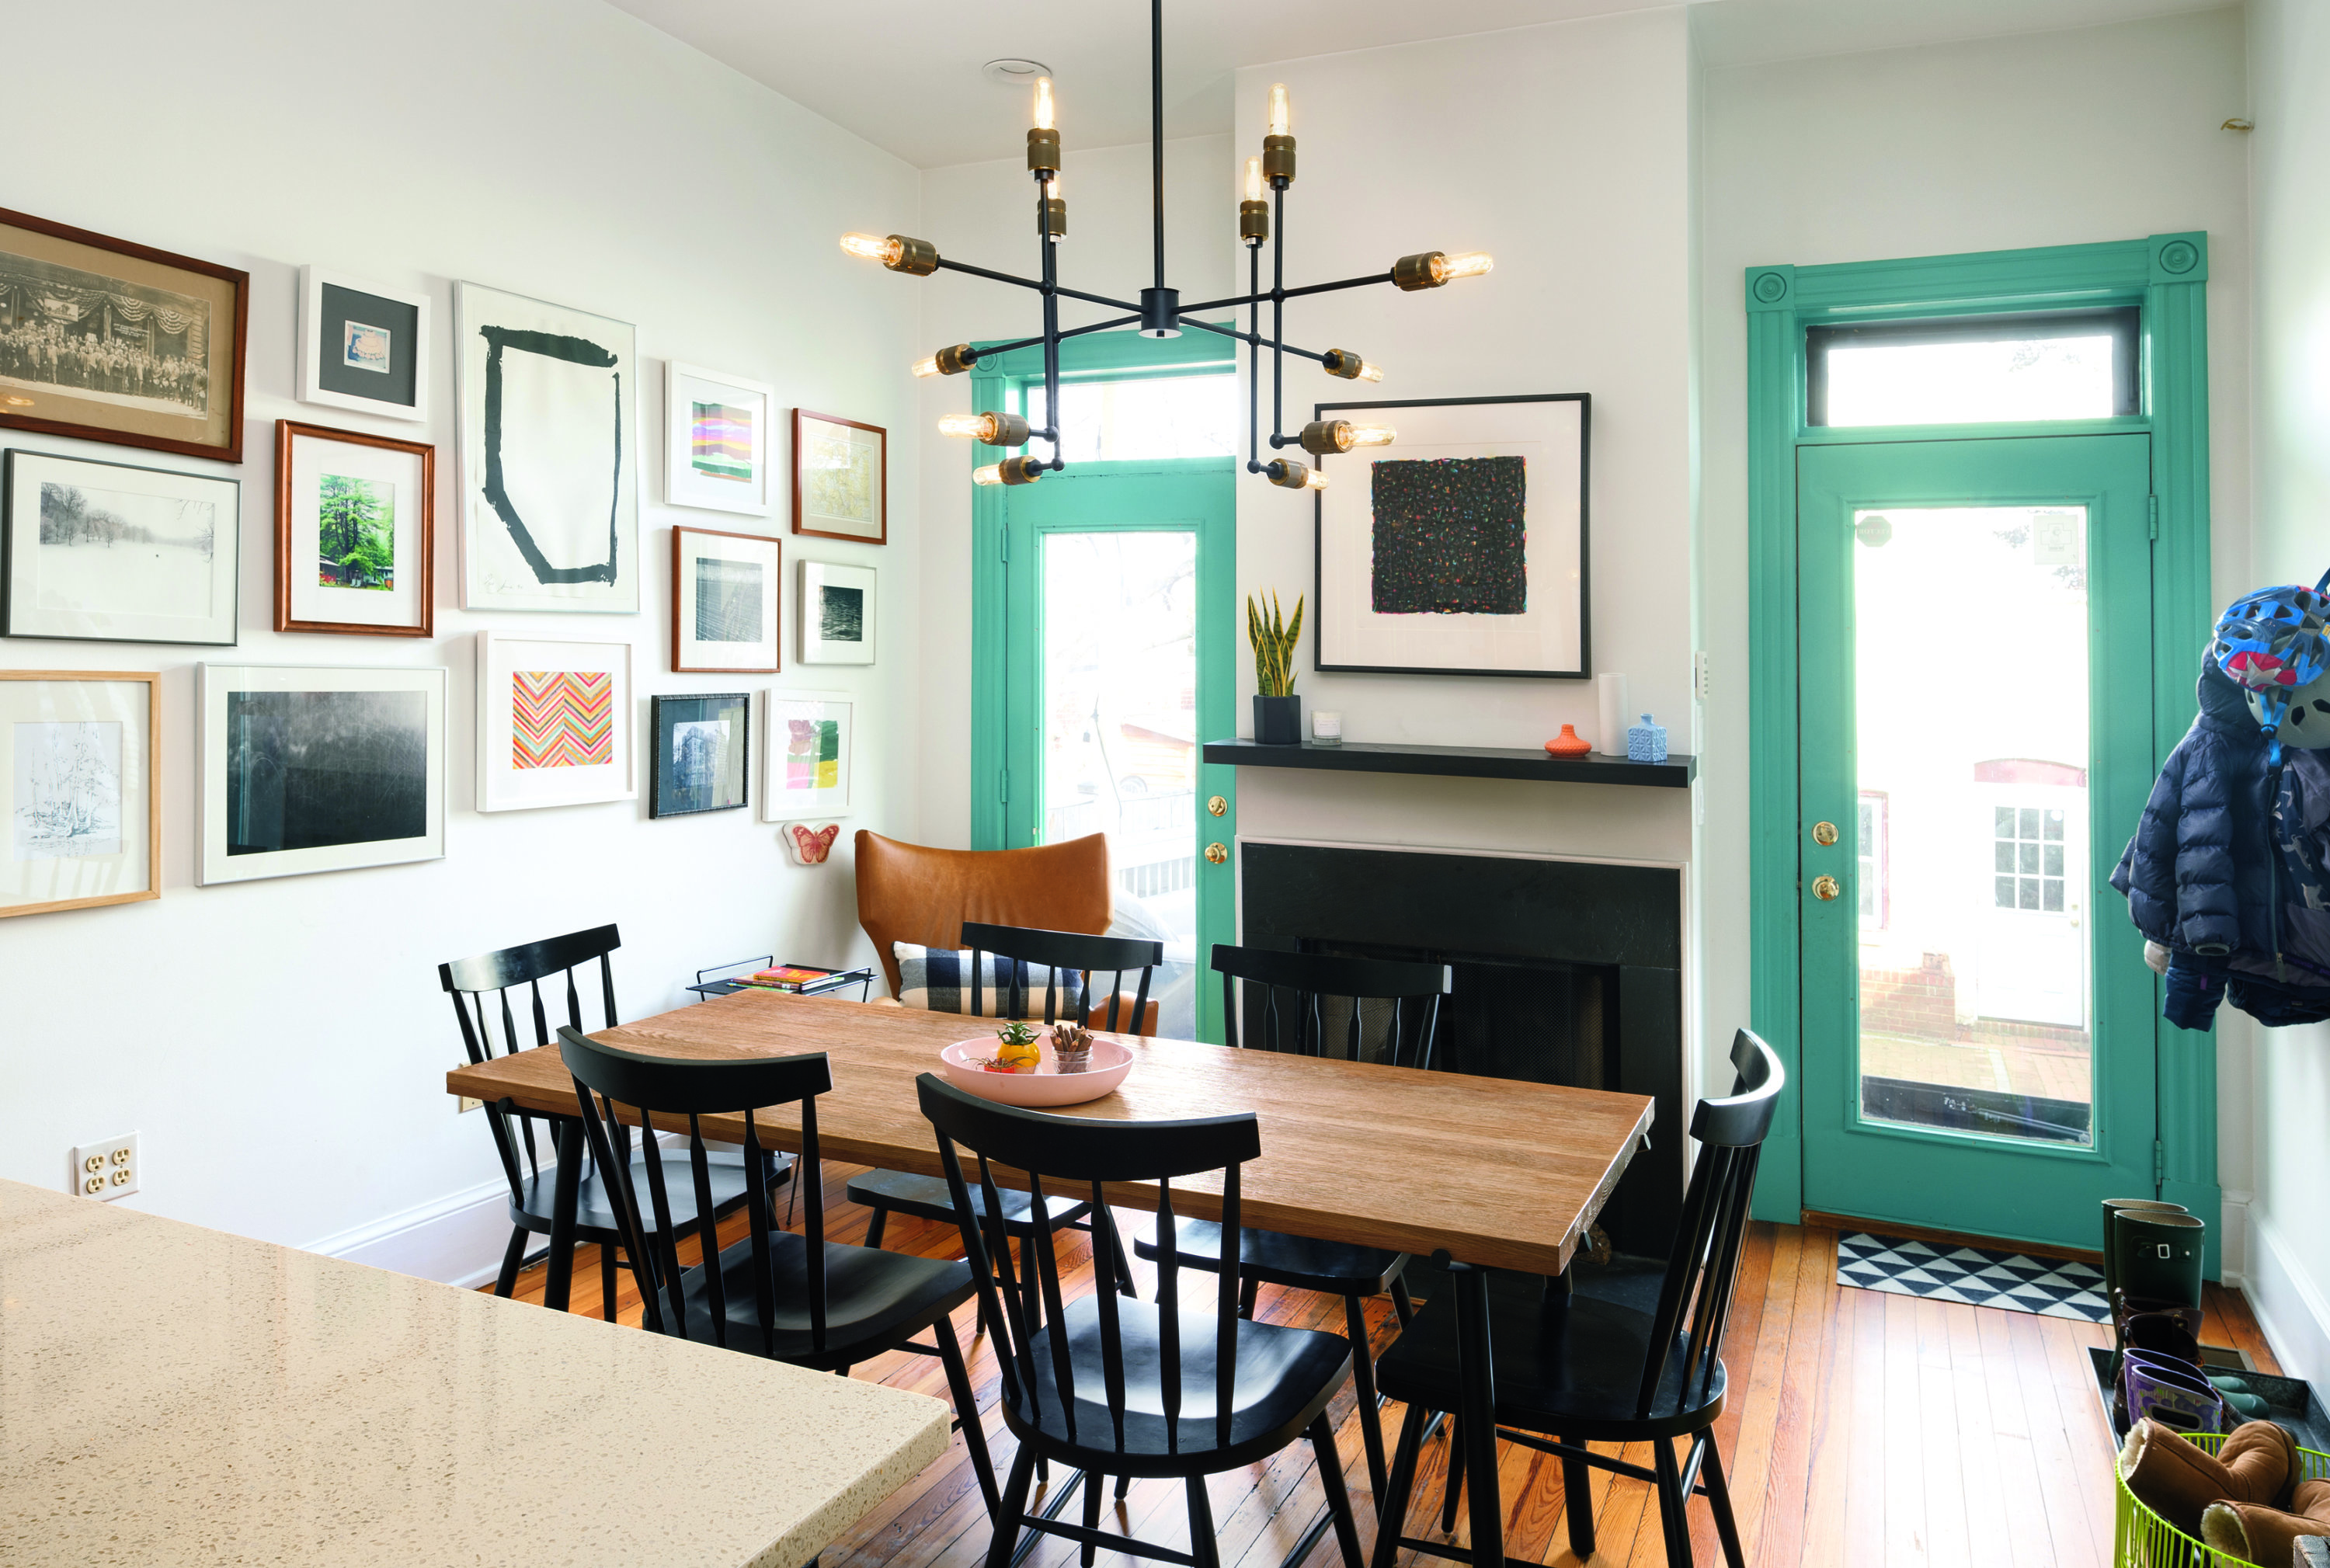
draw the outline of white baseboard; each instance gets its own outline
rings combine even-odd
[[[305,1250],[456,1286],[473,1287],[493,1281],[511,1233],[507,1181],[499,1178],[312,1242]]]
[[[2220,1261],[2221,1283],[2236,1289],[2244,1289],[2249,1273],[2249,1208],[2255,1197],[2252,1192],[2226,1188],[2221,1191]]]
[[[2249,1256],[2245,1294],[2285,1374],[2316,1379],[2330,1375],[2330,1305],[2318,1287],[2297,1264],[2278,1237],[2270,1214],[2253,1209],[2249,1215]]]

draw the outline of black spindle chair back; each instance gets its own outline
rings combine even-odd
[[[1349,1006],[1341,1053],[1346,1060],[1360,1061],[1363,1049],[1362,1003],[1389,1000],[1391,1006],[1380,1063],[1429,1071],[1435,1065],[1443,998],[1451,988],[1452,974],[1448,965],[1301,953],[1217,944],[1212,949],[1211,967],[1222,976],[1227,1044],[1242,1046],[1237,982],[1263,988],[1258,1012],[1261,1049],[1312,1055],[1328,1055],[1325,1000],[1334,997]],[[1289,1006],[1281,1009],[1280,993],[1290,993]]]
[[[827,1350],[826,1251],[815,1100],[833,1086],[826,1053],[738,1060],[699,1060],[646,1055],[595,1042],[571,1026],[557,1031],[563,1058],[573,1079],[590,1145],[613,1191],[621,1246],[633,1263],[649,1330],[687,1338],[689,1324],[678,1243],[683,1233],[694,1233],[701,1249],[711,1342],[728,1348],[730,1322],[716,1215],[711,1197],[712,1151],[702,1131],[702,1118],[715,1114],[742,1114],[747,1169],[759,1169],[772,1148],[760,1136],[759,1111],[798,1102],[800,1117],[807,1309],[813,1353]],[[754,1311],[761,1329],[761,1348],[776,1341],[781,1297],[776,1247],[791,1244],[774,1223],[765,1184],[753,1182],[747,1188]],[[648,1193],[643,1205],[630,1157],[635,1137],[642,1149],[655,1147],[659,1118],[662,1130],[687,1132],[687,1164],[695,1190],[695,1219],[676,1226],[662,1158],[642,1161]]]
[[[1107,995],[1106,1031],[1138,1030],[1146,1013],[1152,970],[1163,959],[1161,941],[965,921],[960,940],[971,951],[971,1013],[983,1014],[982,954],[1009,960],[1009,981],[999,985],[997,1016],[1015,1020],[1027,1018],[1031,966],[1043,966],[1047,970],[1043,1018],[1047,1025],[1060,1021],[1063,989],[1068,993],[1071,1019],[1083,1024],[1093,1013],[1093,978],[1103,970],[1114,972]],[[1138,971],[1137,992],[1128,1015],[1120,1017],[1125,974]]]

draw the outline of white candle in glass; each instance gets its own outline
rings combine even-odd
[[[1329,744],[1340,744],[1342,738],[1341,716],[1340,712],[1314,711],[1312,716],[1312,737],[1315,742]]]

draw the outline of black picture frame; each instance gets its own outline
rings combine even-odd
[[[649,765],[649,817],[655,818],[744,808],[750,802],[751,693],[655,694],[651,699],[651,751]],[[731,724],[720,761],[707,758],[691,767],[683,765],[681,725],[718,720]],[[726,789],[727,760],[733,759],[734,790]]]
[[[1314,493],[1314,539],[1312,620],[1314,668],[1323,673],[1489,676],[1535,679],[1583,680],[1592,679],[1590,541],[1591,535],[1591,393],[1575,392],[1315,403],[1313,420],[1379,415],[1403,409],[1439,409],[1533,403],[1576,403],[1578,412],[1577,614],[1578,630],[1577,667],[1554,669],[1347,663],[1329,663],[1325,644],[1330,609],[1325,581],[1325,492]]]
[[[0,635],[15,638],[225,647],[239,647],[242,481],[220,475],[160,468],[44,449],[12,449],[0,455]],[[171,621],[194,619],[120,607],[100,611],[49,609],[29,602],[27,553],[40,549],[41,501],[33,494],[44,471],[62,480],[67,474],[96,491],[109,475],[146,475],[146,480],[117,479],[129,500],[166,502],[208,497],[215,529],[208,546],[226,558],[212,571],[225,585],[224,603],[216,603],[200,619],[208,625],[173,626]],[[116,501],[112,512],[134,529],[141,524]]]

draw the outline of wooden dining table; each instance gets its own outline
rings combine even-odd
[[[1148,1037],[1113,1034],[1134,1053],[1132,1070],[1114,1091],[1057,1114],[1102,1119],[1159,1120],[1253,1111],[1260,1123],[1262,1155],[1242,1167],[1242,1218],[1248,1227],[1434,1257],[1450,1264],[1467,1365],[1487,1367],[1486,1269],[1522,1271],[1555,1280],[1549,1310],[1559,1310],[1562,1279],[1613,1189],[1649,1133],[1654,1103],[1646,1096]],[[937,1071],[944,1045],[989,1032],[966,1016],[752,989],[593,1033],[592,1039],[642,1053],[710,1060],[825,1052],[835,1086],[816,1102],[821,1156],[935,1176],[943,1174],[933,1130],[918,1110],[915,1078]],[[506,1102],[507,1108],[561,1119],[547,1304],[564,1308],[570,1290],[574,1185],[583,1161],[575,1086],[554,1045],[449,1071],[448,1094]],[[1489,1411],[1464,1413],[1470,1515],[1477,1563],[1503,1560]],[[1174,1181],[1175,1212],[1201,1220],[1220,1218],[1218,1176]],[[762,1143],[797,1152],[801,1145],[799,1109],[782,1106],[753,1113]],[[1153,1206],[1154,1186],[1129,1183],[1106,1189],[1112,1205]],[[743,1142],[743,1115],[704,1117],[706,1138]]]

